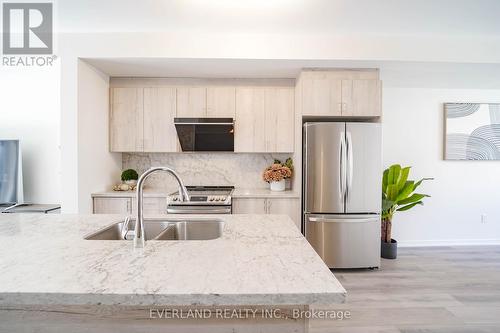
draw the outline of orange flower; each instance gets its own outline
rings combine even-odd
[[[280,164],[272,164],[272,165],[266,168],[263,173],[263,180],[269,183],[270,182],[278,182],[284,179],[286,179],[291,178],[292,174],[292,171],[287,167]]]

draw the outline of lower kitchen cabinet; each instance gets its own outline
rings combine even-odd
[[[93,197],[93,210],[94,214],[124,214],[133,215],[137,213],[137,202],[135,198],[129,197]],[[166,214],[166,197],[145,197],[143,203],[144,211],[144,215]]]
[[[288,215],[295,223],[299,228],[300,224],[300,203],[298,198],[233,198],[232,204],[233,206],[233,214],[279,214]],[[137,202],[135,197],[93,197],[93,210],[94,214],[111,214],[134,215],[137,213]],[[166,214],[166,197],[144,197],[143,205],[144,209],[144,215],[151,215]]]
[[[289,215],[291,219],[295,222],[295,223],[300,229],[300,206],[298,198],[275,198],[271,199],[267,199],[268,205],[268,214],[278,214]]]
[[[300,229],[300,204],[298,198],[233,198],[233,214],[279,214],[288,215]]]
[[[130,214],[132,210],[131,211],[132,202],[132,198],[112,197],[93,197],[93,214]]]
[[[233,214],[267,214],[267,199],[263,198],[232,198],[232,206]]]
[[[145,197],[143,201],[143,212],[145,216],[149,215],[166,214],[167,212],[167,201],[166,197]],[[133,215],[137,214],[137,199],[133,197],[132,202],[132,213]]]

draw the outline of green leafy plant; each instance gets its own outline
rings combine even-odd
[[[121,175],[121,180],[123,181],[138,180],[139,176],[137,172],[135,170],[131,169],[126,169],[128,170],[124,170]]]
[[[424,181],[434,179],[432,178],[424,178],[416,182],[408,179],[411,167],[401,167],[401,165],[396,164],[391,166],[383,172],[382,191],[382,241],[389,243],[391,242],[392,223],[393,215],[398,211],[406,211],[418,205],[423,205],[423,199],[431,196],[424,194],[414,192]]]

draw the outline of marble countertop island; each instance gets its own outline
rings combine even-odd
[[[302,305],[343,303],[346,295],[345,290],[287,216],[275,215],[232,215],[218,216],[225,224],[222,237],[214,240],[194,241],[147,241],[145,249],[134,249],[131,241],[84,240],[84,236],[110,224],[123,220],[123,216],[113,215],[56,215],[0,214],[0,305],[18,304],[67,305],[188,305],[206,306],[229,305]]]

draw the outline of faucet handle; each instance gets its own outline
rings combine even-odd
[[[122,239],[128,239],[126,238],[129,231],[129,225],[131,220],[131,216],[127,216],[124,222],[123,223],[120,233]]]

